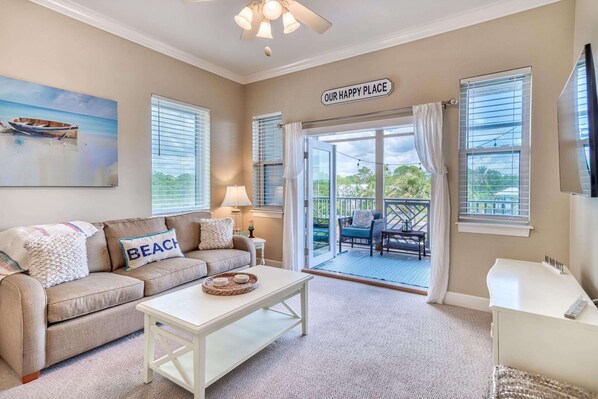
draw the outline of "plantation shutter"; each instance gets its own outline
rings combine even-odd
[[[280,113],[265,115],[253,117],[252,129],[253,133],[253,203],[255,208],[281,208],[283,204],[283,144],[282,129],[277,126],[282,123],[282,117]]]
[[[195,210],[210,210],[210,110],[153,95],[151,101],[152,155],[152,208],[153,214],[164,214]]]
[[[460,163],[459,220],[464,221],[480,221],[528,224],[530,215],[530,130],[531,94],[531,67],[522,69],[461,80],[460,127]]]

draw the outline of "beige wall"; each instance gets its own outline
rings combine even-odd
[[[242,163],[238,155],[242,153],[241,126],[243,115],[243,86],[181,62],[24,0],[3,0],[0,15],[0,75],[34,82],[118,101],[119,127],[119,186],[115,188],[0,188],[0,229],[17,225],[78,219],[97,221],[115,218],[151,215],[151,163],[150,96],[154,93],[211,109],[212,131],[211,139],[212,197],[212,209],[217,208],[222,200],[226,184],[243,184]],[[228,210],[218,210],[217,214],[227,214]],[[0,168],[6,168],[0,159]]]
[[[571,196],[570,229],[570,263],[572,271],[592,298],[598,298],[598,247],[596,243],[598,239],[598,199],[575,196]],[[586,43],[592,43],[595,66],[598,65],[598,3],[594,0],[576,0],[575,29],[573,52],[573,57],[570,62],[571,69]]]
[[[529,238],[520,238],[458,233],[454,224],[457,219],[458,163],[458,108],[449,108],[445,114],[446,153],[449,172],[452,210],[450,291],[487,297],[485,278],[496,257],[539,260],[546,254],[565,260],[569,258],[569,200],[558,190],[556,101],[567,78],[571,64],[574,11],[574,1],[566,1],[411,43],[246,86],[246,105],[245,126],[249,127],[251,116],[282,110],[284,121],[304,121],[394,108],[458,97],[460,78],[531,65],[533,72],[531,224],[535,227]],[[394,80],[396,91],[388,98],[326,108],[320,102],[320,94],[326,89],[385,77]],[[269,240],[269,258],[280,259],[281,253],[282,221],[261,219],[255,221],[257,234]],[[251,134],[248,127],[245,136],[245,184],[251,187]]]
[[[529,239],[458,233],[452,225],[450,290],[472,295],[487,296],[485,276],[497,256],[537,260],[547,253],[559,259],[569,258],[568,199],[558,188],[555,102],[571,67],[574,1],[568,0],[523,13],[370,54],[245,86],[229,81],[23,0],[4,0],[0,18],[0,75],[26,80],[115,100],[119,103],[119,188],[0,188],[0,228],[23,224],[52,222],[71,219],[99,220],[151,214],[150,94],[154,93],[212,109],[212,207],[218,215],[227,215],[228,209],[218,209],[226,185],[245,182],[251,194],[251,116],[282,110],[285,121],[304,121],[387,109],[457,97],[461,78],[529,65],[533,67],[532,198],[532,223],[535,229]],[[318,99],[324,89],[389,76],[395,83],[396,91],[389,98],[333,107],[323,107]],[[457,218],[457,171],[458,109],[452,108],[445,113],[447,163],[449,169],[453,223]],[[255,218],[256,234],[267,239],[267,259],[282,259],[282,219]],[[245,223],[251,215],[245,211]]]

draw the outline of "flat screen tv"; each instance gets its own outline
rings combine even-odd
[[[560,174],[560,187],[562,192],[594,197],[598,197],[598,152],[596,146],[598,142],[598,103],[596,87],[596,80],[591,45],[587,43],[576,63],[567,83],[558,101],[559,170]]]

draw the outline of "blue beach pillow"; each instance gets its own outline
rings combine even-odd
[[[132,238],[120,238],[119,242],[121,246],[126,263],[126,270],[136,269],[146,264],[169,258],[178,257],[184,257],[177,240],[175,229],[171,229],[166,231],[149,235]]]

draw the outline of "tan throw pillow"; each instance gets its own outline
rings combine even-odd
[[[233,239],[233,227],[234,221],[230,218],[226,218],[224,219],[204,219],[200,220],[200,242],[198,248],[200,250],[234,248]]]
[[[39,280],[44,288],[48,288],[62,283],[79,279],[86,277],[89,273],[87,264],[86,241],[86,237],[84,234],[75,233],[55,236],[46,236],[27,241],[24,246],[28,253],[29,259],[29,272],[31,276]]]
[[[363,228],[371,228],[371,223],[374,219],[372,211],[368,210],[354,210],[353,215],[352,223],[352,227]]]

